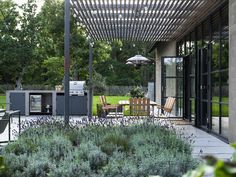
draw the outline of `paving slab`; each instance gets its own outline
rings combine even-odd
[[[206,132],[191,125],[183,125],[179,126],[175,126],[177,130],[178,131],[186,136],[191,136],[193,140],[192,146],[193,150],[193,152],[192,152],[194,157],[200,157],[208,155],[212,155],[213,156],[223,160],[230,160],[231,157],[234,152],[234,149],[227,143],[226,143],[212,135]]]

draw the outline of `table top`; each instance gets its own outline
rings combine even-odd
[[[119,103],[119,105],[129,105],[129,100],[121,100],[117,103]],[[150,105],[154,106],[158,104],[157,103],[153,101],[150,101]]]
[[[0,113],[7,111],[4,109],[0,109]]]

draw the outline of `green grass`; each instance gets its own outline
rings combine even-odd
[[[107,100],[107,103],[114,104],[119,104],[117,103],[121,100],[128,100],[129,98],[129,96],[106,96]],[[96,106],[98,104],[100,104],[99,96],[93,96],[93,115],[97,115],[97,111]]]
[[[220,107],[218,103],[212,103],[212,116],[216,116],[216,117],[220,116]],[[223,105],[223,103],[221,107],[222,113],[222,117],[227,117],[229,116],[229,112],[228,105]],[[222,97],[222,102],[227,103],[228,103],[228,97]],[[213,97],[212,100],[213,102],[217,102],[219,101],[219,97]]]
[[[6,103],[5,105],[6,101],[6,96],[4,95],[0,95],[0,108],[6,108]]]

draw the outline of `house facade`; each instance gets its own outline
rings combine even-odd
[[[163,104],[168,96],[174,96],[177,100],[174,115],[181,117],[192,122],[196,126],[225,140],[231,142],[236,141],[236,88],[236,66],[235,62],[236,54],[236,1],[230,0],[221,4],[213,10],[209,9],[210,13],[202,19],[197,19],[199,22],[177,39],[173,41],[163,42],[157,42],[154,48],[156,55],[156,100]]]

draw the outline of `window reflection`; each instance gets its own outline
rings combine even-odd
[[[217,103],[212,103],[212,131],[218,134],[219,132],[220,134],[219,129],[219,123],[220,109],[220,105]]]
[[[203,25],[203,40],[204,46],[205,46],[210,43],[210,20],[208,20],[204,22]]]
[[[220,17],[218,13],[213,19],[212,22],[212,70],[214,71],[219,69],[219,60],[220,54],[219,56],[220,50],[220,21],[219,23]]]
[[[163,94],[164,98],[163,102],[167,97],[175,97],[176,99],[176,104],[173,111],[173,114],[175,114],[175,116],[182,116],[183,100],[182,101],[183,93],[183,58],[178,58],[172,57],[174,58],[165,57],[167,58],[163,58],[164,65],[163,66],[163,77],[164,75],[163,82],[163,88],[164,86]]]
[[[211,77],[213,78],[211,78],[212,80],[212,101],[215,102],[219,102],[220,100],[220,77],[219,73],[213,73]]]

